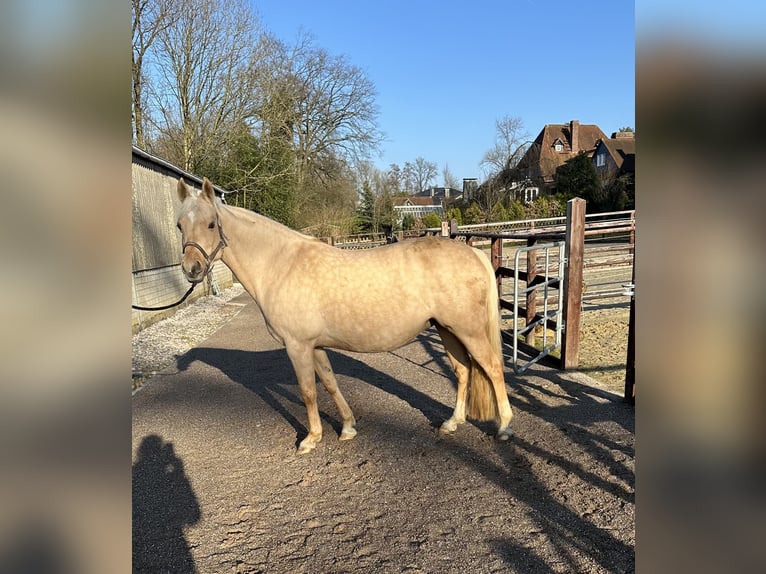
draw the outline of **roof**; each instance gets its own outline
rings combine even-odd
[[[562,153],[570,155],[566,159],[573,157],[583,151],[594,151],[598,141],[608,138],[596,124],[582,124],[577,126],[578,136],[578,146],[573,150],[572,133],[572,122],[565,124],[547,124],[534,141],[534,143],[542,146],[541,151],[544,152],[561,154]],[[558,138],[564,145],[564,152],[554,152],[553,145]]]
[[[578,120],[574,120],[566,124],[546,124],[525,154],[520,163],[522,165],[526,164],[539,170],[539,174],[545,181],[553,181],[557,168],[583,151],[591,157],[599,141],[608,139],[602,130],[595,124],[580,124]],[[556,151],[554,146],[558,139],[563,145],[562,151]],[[573,142],[573,131],[577,131],[577,141]],[[539,149],[539,158],[536,156]]]
[[[406,197],[396,197],[392,198],[394,207],[411,206],[426,206],[441,205],[440,198],[427,196],[428,197],[416,196],[408,196]]]
[[[458,196],[462,194],[462,190],[450,187],[440,187],[432,186],[418,193],[414,194],[414,197],[438,197],[442,198],[447,196],[447,191],[449,191],[449,196],[454,197]]]
[[[612,138],[604,139],[599,142],[598,147],[602,146],[608,151],[619,171],[626,172],[635,172],[635,137],[622,137],[616,138]]]
[[[179,167],[134,145],[132,147],[132,156],[138,157],[148,162],[164,168],[176,174],[180,177],[183,177],[186,182],[194,182],[202,186],[203,179],[182,169]],[[220,187],[214,184],[213,187],[216,193],[223,196],[231,192]]]

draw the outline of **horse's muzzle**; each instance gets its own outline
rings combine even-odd
[[[215,260],[215,257],[227,244],[221,232],[221,239],[216,247],[211,254],[208,254],[202,246],[195,242],[189,241],[183,244],[182,249],[183,257],[181,266],[184,274],[188,281],[192,283],[197,283],[203,280],[205,276],[210,270]],[[194,247],[204,259],[204,265],[199,259],[193,258],[190,267],[185,265],[187,247]]]
[[[194,242],[188,242],[183,245],[182,252],[184,255],[181,264],[182,271],[187,280],[191,283],[198,283],[203,280],[211,264],[210,257],[204,249],[198,244]],[[187,247],[192,247],[196,249],[198,253],[194,257],[193,251],[187,252]],[[205,259],[203,263],[198,257],[201,255]]]
[[[186,279],[191,283],[197,283],[201,282],[204,278],[206,273],[206,267],[202,266],[198,261],[194,261],[188,270],[182,263],[182,271]]]

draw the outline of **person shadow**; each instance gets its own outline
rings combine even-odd
[[[164,441],[160,436],[154,434],[144,437],[137,451],[137,459],[132,468],[132,557],[134,574],[154,572],[192,574],[197,572],[184,532],[184,528],[197,523],[201,516],[200,506],[184,470],[183,462],[175,453],[173,443]]]

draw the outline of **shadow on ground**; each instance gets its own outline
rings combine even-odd
[[[518,525],[523,531],[504,537],[501,530],[489,541],[496,557],[515,572],[588,571],[633,572],[634,542],[615,536],[610,528],[597,525],[598,514],[605,508],[624,531],[626,522],[632,522],[635,479],[633,469],[634,448],[632,440],[618,439],[598,429],[617,426],[623,435],[635,433],[633,408],[617,400],[606,400],[603,392],[546,369],[544,378],[532,372],[523,378],[506,373],[511,403],[522,431],[509,444],[497,443],[486,449],[487,435],[494,433],[493,425],[476,425],[485,433],[479,441],[436,439],[429,464],[437,465],[446,458],[480,474],[490,485],[504,493],[504,504],[524,504],[530,523],[523,525],[507,524],[510,531]],[[269,408],[283,417],[296,432],[296,444],[306,435],[305,412],[289,359],[284,350],[246,351],[199,346],[177,359],[182,374],[198,361],[222,372],[226,377],[259,397]],[[167,453],[155,437],[147,437],[149,454],[142,455],[134,468],[134,500],[138,478],[139,511],[148,514],[147,523],[161,535],[164,556],[176,555],[180,561],[190,560],[182,538],[183,526],[199,520],[199,508],[193,493],[180,478],[169,478],[162,470]],[[366,384],[402,401],[423,415],[434,429],[452,414],[452,406],[434,398],[426,386],[422,390],[345,353],[327,352],[353,410]],[[411,428],[387,417],[382,404],[379,411],[365,420],[365,432],[376,438],[376,449],[400,458],[402,446],[412,441]],[[428,333],[417,340],[429,354],[428,365],[418,364],[418,360],[399,356],[416,367],[444,377],[449,371],[438,343]],[[336,413],[319,409],[323,420],[340,434],[341,425]],[[147,500],[150,492],[167,493],[153,500]],[[620,511],[630,508],[630,516],[621,521]],[[355,391],[349,391],[351,380],[357,381]],[[179,490],[167,488],[179,483]],[[166,506],[158,505],[162,497]]]

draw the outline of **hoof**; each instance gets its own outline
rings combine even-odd
[[[341,434],[339,438],[340,441],[347,441],[353,439],[357,434],[357,433],[356,429],[352,428],[348,429],[344,429]]]
[[[440,427],[439,432],[442,434],[450,434],[456,431],[458,426],[457,422],[452,419],[447,419]]]
[[[302,441],[299,446],[298,450],[298,454],[307,454],[311,452],[316,448],[317,444],[321,439],[321,438],[313,440],[308,437]]]
[[[498,432],[497,436],[497,440],[502,441],[507,441],[513,436],[513,432],[509,427]]]

